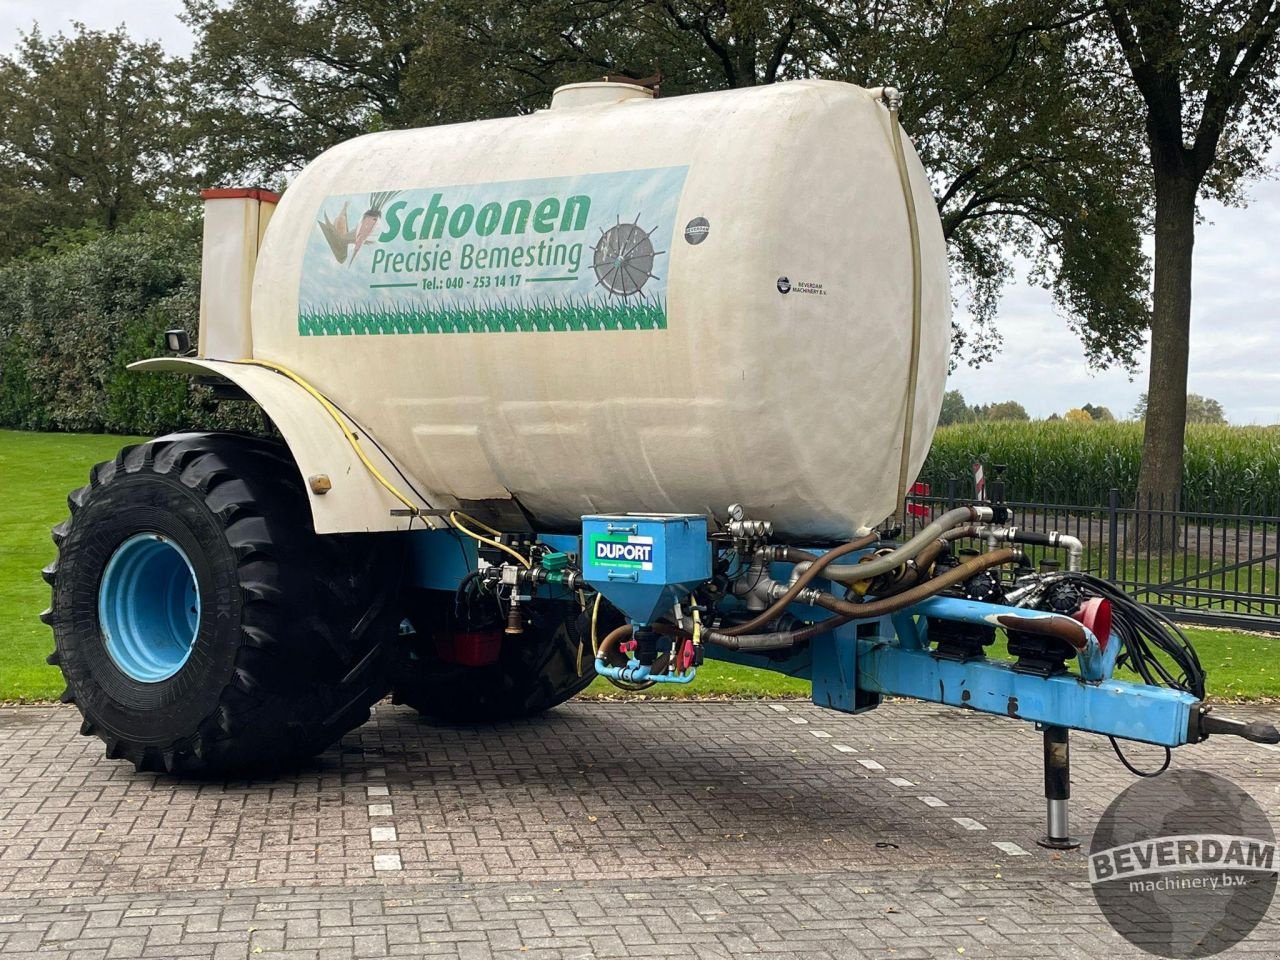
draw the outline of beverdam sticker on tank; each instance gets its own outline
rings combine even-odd
[[[300,335],[431,334],[665,329],[668,254],[676,227],[675,216],[687,171],[684,166],[540,179],[331,196],[322,203],[303,258],[298,323]]]

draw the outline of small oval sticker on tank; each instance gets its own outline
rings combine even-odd
[[[708,236],[710,229],[709,221],[703,217],[696,217],[689,221],[684,230],[684,239],[691,245],[697,245],[703,242]]]

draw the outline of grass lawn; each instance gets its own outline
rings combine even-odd
[[[39,573],[55,554],[48,530],[67,515],[66,493],[87,482],[88,470],[95,463],[113,457],[120,447],[136,440],[128,437],[0,431],[0,588],[0,700],[44,700],[56,698],[64,689],[59,671],[43,661],[52,648],[52,633],[37,617],[49,603],[49,589]],[[1209,673],[1209,691],[1215,697],[1243,699],[1280,696],[1280,637],[1234,634],[1222,630],[1186,629]],[[692,685],[659,685],[639,695],[624,693],[601,679],[592,684],[584,696],[629,697],[733,696],[738,697],[809,696],[807,682],[733,665],[708,661]]]
[[[53,645],[51,630],[40,621],[38,614],[50,604],[50,589],[39,572],[56,554],[49,529],[68,515],[66,495],[87,481],[89,468],[95,463],[112,458],[119,449],[134,439],[117,436],[35,433],[0,431],[0,648],[0,700],[38,700],[58,697],[65,686],[59,671],[44,662]]]

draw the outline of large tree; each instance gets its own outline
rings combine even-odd
[[[141,211],[166,205],[191,183],[184,130],[187,100],[182,64],[166,56],[157,44],[132,42],[121,29],[111,32],[92,31],[77,23],[71,35],[46,36],[36,30],[24,36],[13,55],[0,57],[0,204],[7,228],[0,235],[0,259],[21,253],[67,229],[113,230]]]
[[[1277,70],[1280,0],[1103,0],[1098,34],[1116,50],[1114,70],[1140,95],[1154,204],[1154,270],[1150,373],[1138,496],[1176,503],[1182,483],[1191,306],[1192,259],[1198,200],[1203,196],[1238,201],[1240,185],[1261,170],[1267,149],[1280,127],[1280,74]],[[1155,525],[1152,534],[1157,546],[1176,542],[1176,526],[1171,522]],[[1096,44],[1085,55],[1106,58],[1107,48]]]
[[[975,415],[973,411],[967,404],[961,390],[953,389],[945,392],[942,401],[938,423],[939,427],[969,422],[975,419]]]

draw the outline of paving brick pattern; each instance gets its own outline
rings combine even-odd
[[[307,768],[270,782],[178,782],[102,758],[100,742],[79,736],[73,707],[0,708],[0,958],[338,958],[400,956],[690,957],[1057,958],[1141,956],[1110,930],[1093,903],[1080,853],[1055,854],[1035,846],[1043,816],[1039,736],[1028,724],[919,704],[895,703],[853,718],[804,704],[570,704],[540,720],[489,728],[433,726],[406,709],[380,705],[373,720]],[[1178,750],[1174,763],[1223,774],[1248,789],[1266,810],[1280,811],[1280,752],[1233,739]],[[1085,836],[1106,805],[1131,780],[1102,738],[1073,737],[1075,828]],[[1275,907],[1263,926],[1227,956],[1280,957],[1280,926]],[[1134,761],[1156,766],[1159,751],[1135,746]]]

